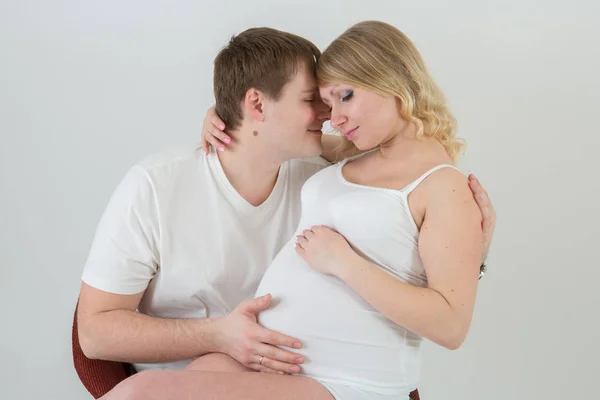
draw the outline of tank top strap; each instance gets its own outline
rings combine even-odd
[[[405,187],[402,191],[407,197],[418,185],[430,175],[435,172],[441,169],[446,168],[452,168],[460,172],[460,170],[454,166],[449,164],[442,164],[432,168],[426,172],[414,181]]]

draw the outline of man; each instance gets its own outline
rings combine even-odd
[[[266,28],[253,28],[234,37],[215,59],[214,82],[216,110],[227,126],[231,140],[226,151],[205,153],[200,149],[186,149],[154,156],[134,166],[117,187],[100,222],[84,269],[78,317],[81,346],[87,357],[133,363],[137,371],[154,368],[184,368],[193,359],[207,353],[225,353],[245,366],[260,371],[297,373],[303,357],[282,348],[301,348],[300,340],[262,328],[257,322],[256,314],[269,306],[270,299],[252,299],[262,275],[280,249],[292,237],[300,217],[300,189],[309,177],[330,164],[321,156],[322,123],[329,118],[328,108],[319,101],[314,76],[315,61],[321,53],[312,43],[295,35]],[[493,212],[485,221],[487,231],[493,232]],[[483,197],[483,206],[490,207],[483,188],[479,192]]]

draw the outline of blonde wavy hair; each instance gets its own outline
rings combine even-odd
[[[402,118],[415,124],[417,128],[417,137],[431,137],[436,139],[442,144],[454,162],[465,147],[465,141],[456,137],[456,120],[449,109],[444,95],[427,70],[426,66],[418,50],[408,37],[392,25],[378,21],[365,21],[352,26],[330,44],[318,60],[316,73],[319,86],[329,86],[333,84],[350,84],[376,93],[383,97],[393,96],[400,100],[400,114]]]

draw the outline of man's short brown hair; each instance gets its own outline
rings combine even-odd
[[[311,42],[299,36],[289,33],[270,28],[261,27],[249,29],[231,38],[227,46],[220,51],[214,62],[214,94],[216,102],[216,112],[226,125],[227,130],[234,130],[238,128],[242,120],[241,102],[249,89],[254,88],[262,91],[273,100],[278,100],[285,84],[293,78],[302,64],[306,65],[310,72],[314,74],[316,63],[320,55],[319,49]]]

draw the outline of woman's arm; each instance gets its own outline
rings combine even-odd
[[[464,342],[470,326],[476,295],[479,269],[482,251],[481,214],[462,175],[453,170],[437,172],[420,185],[427,185],[427,197],[424,220],[419,234],[419,250],[428,278],[428,288],[416,287],[398,280],[354,252],[342,236],[324,227],[312,227],[313,233],[305,233],[299,240],[298,252],[314,268],[321,272],[336,275],[345,282],[358,294],[393,322],[449,349],[456,349]]]

